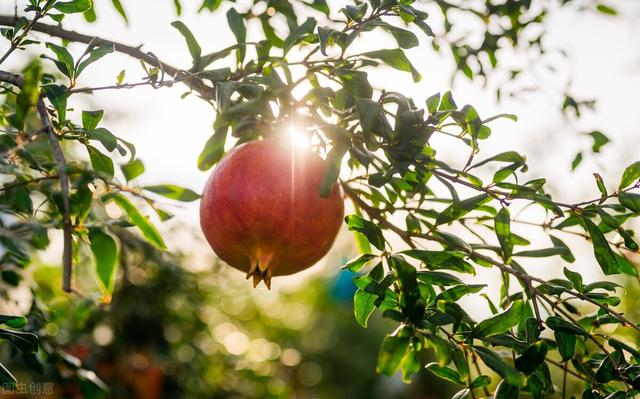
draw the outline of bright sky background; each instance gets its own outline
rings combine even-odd
[[[386,70],[372,74],[384,88],[412,96],[419,105],[433,93],[452,89],[458,105],[472,103],[484,117],[503,112],[518,114],[519,122],[500,121],[493,124],[494,135],[482,146],[481,159],[505,150],[515,149],[527,155],[531,178],[544,176],[549,179],[549,189],[556,199],[567,202],[598,197],[592,173],[600,172],[610,188],[615,187],[623,167],[640,158],[640,117],[638,97],[640,90],[640,7],[632,0],[610,0],[610,4],[620,9],[622,17],[613,18],[590,12],[578,13],[568,10],[554,12],[547,24],[547,48],[558,47],[568,51],[570,61],[561,63],[556,75],[542,74],[537,82],[545,87],[544,92],[526,96],[523,101],[505,100],[497,105],[492,89],[484,88],[480,82],[471,83],[462,76],[451,89],[450,78],[452,67],[450,59],[433,53],[428,38],[419,35],[422,45],[408,52],[424,79],[418,84],[413,83],[408,74]],[[201,148],[212,132],[211,126],[215,116],[211,108],[195,96],[179,99],[186,87],[178,85],[171,89],[154,90],[150,88],[101,92],[93,96],[85,95],[86,104],[74,103],[75,109],[105,109],[104,126],[135,144],[147,171],[140,180],[140,184],[175,183],[200,192],[208,175],[196,169],[196,160]],[[169,24],[177,17],[171,0],[124,1],[130,21],[129,27],[113,10],[109,1],[96,1],[98,21],[89,25],[79,16],[64,20],[65,28],[135,45],[143,43],[143,50],[150,51],[169,64],[186,69],[190,67],[190,57],[182,38]],[[194,33],[206,54],[235,42],[226,25],[225,11],[194,13],[201,1],[185,0],[182,19]],[[99,86],[113,84],[119,71],[125,68],[128,82],[138,82],[143,75],[138,61],[119,54],[113,54],[88,68],[78,86]],[[573,91],[579,99],[599,98],[597,113],[585,116],[575,131],[559,114],[560,94],[566,76],[571,76]],[[171,245],[209,256],[198,233],[197,202],[175,209],[178,215],[175,221],[161,227],[166,230],[173,224],[188,224],[196,234],[179,233]],[[570,163],[577,151],[590,152],[591,139],[578,133],[600,129],[613,140],[597,158],[586,155],[585,160],[575,173],[570,172]],[[362,45],[393,46],[394,42],[385,36]],[[0,3],[0,14],[13,13],[13,1],[5,0]],[[341,255],[349,256],[349,235],[337,247]],[[505,62],[523,67],[528,63],[524,60],[507,56]],[[460,154],[447,154],[447,148],[437,148],[443,159],[456,159]],[[25,59],[16,57],[10,65],[17,72]],[[74,44],[70,46],[73,54],[80,54],[85,46]],[[590,253],[586,252],[581,257],[593,263]],[[43,40],[51,40],[45,35],[37,34]],[[566,240],[579,246],[579,241]]]

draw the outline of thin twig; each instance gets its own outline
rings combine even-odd
[[[479,191],[483,192],[490,196],[499,200],[507,199],[511,198],[511,193],[504,191],[493,189],[490,187],[479,187],[467,181],[437,170],[431,170],[431,173],[446,179],[473,189]],[[557,206],[571,210],[575,210],[581,207],[613,198],[617,198],[619,196],[619,192],[615,192],[606,196],[602,196],[595,199],[584,201],[572,204],[554,201]],[[621,191],[622,192],[627,192],[639,187],[636,185]]]
[[[136,47],[100,38],[102,42],[113,44],[115,51],[125,54],[137,59],[141,60],[150,65],[159,68],[176,79],[188,76],[187,72],[161,61],[156,57],[140,50],[140,47]],[[60,38],[66,41],[83,43],[88,44],[97,37],[68,30],[58,26],[38,22],[33,24],[31,30],[47,34],[48,35]],[[208,86],[200,79],[193,77],[189,77],[181,81],[194,91],[198,93],[202,98],[208,101],[214,99],[215,97],[213,88]],[[16,16],[4,15],[0,15],[0,25],[9,26],[14,26],[17,20]]]
[[[36,183],[41,181],[48,180],[59,179],[59,175],[48,175],[45,176],[34,178],[27,180],[19,181],[6,184],[0,187],[0,192],[12,190],[12,189],[33,183]]]
[[[18,37],[11,39],[11,44],[9,48],[0,59],[0,64],[2,64],[9,56],[12,52],[16,50],[22,41],[27,35],[30,30],[32,29],[39,19],[46,15],[38,11],[33,18],[23,30],[23,32]],[[17,18],[15,18],[13,25],[17,22]]]
[[[56,161],[59,181],[61,186],[63,210],[63,257],[62,261],[63,267],[63,290],[66,292],[72,292],[71,282],[72,272],[72,225],[70,215],[70,206],[69,195],[70,189],[66,163],[62,149],[54,128],[49,117],[48,111],[42,97],[40,97],[36,105],[37,111],[53,150],[54,157]],[[0,81],[12,84],[20,88],[22,87],[23,81],[21,76],[3,71],[0,71]]]

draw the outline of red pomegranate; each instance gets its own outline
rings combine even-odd
[[[339,186],[334,185],[327,199],[319,195],[327,164],[311,150],[299,148],[281,140],[262,140],[243,144],[230,151],[215,168],[204,189],[200,206],[200,222],[203,233],[216,254],[231,266],[246,273],[248,278],[253,277],[254,288],[261,280],[269,288],[273,276],[288,275],[304,270],[319,261],[329,250],[337,234],[343,218],[344,208]]]

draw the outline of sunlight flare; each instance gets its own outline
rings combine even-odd
[[[287,132],[288,137],[291,143],[295,148],[302,149],[308,149],[311,145],[308,137],[299,129],[293,124],[291,124],[288,129]]]

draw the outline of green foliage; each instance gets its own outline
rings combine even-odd
[[[116,242],[114,238],[108,234],[98,229],[89,229],[89,236],[90,246],[95,258],[96,266],[96,274],[103,290],[108,293],[111,293],[113,289],[118,259],[118,250]]]
[[[140,211],[128,198],[121,194],[116,194],[108,198],[118,205],[127,216],[131,224],[135,225],[148,240],[160,248],[167,248],[162,237],[156,228]]]

